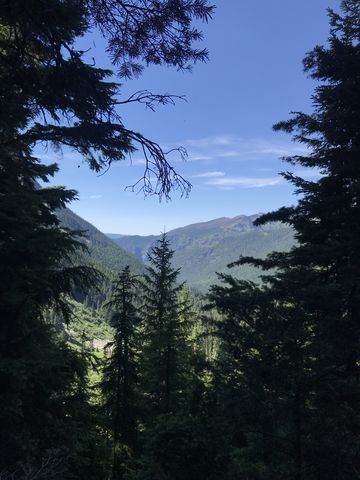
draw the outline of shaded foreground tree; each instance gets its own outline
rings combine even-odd
[[[139,415],[139,357],[141,349],[141,328],[139,312],[136,306],[136,298],[139,294],[139,281],[130,272],[127,266],[119,275],[114,287],[114,292],[107,306],[112,312],[110,323],[114,329],[114,340],[106,347],[111,349],[105,363],[102,384],[102,393],[104,397],[104,403],[103,408],[109,420],[108,426],[112,436],[113,449],[112,456],[112,479],[123,478],[124,468],[131,458],[137,445],[137,435]]]
[[[181,270],[172,268],[171,262],[174,252],[170,247],[170,244],[164,233],[162,237],[152,249],[148,259],[150,264],[148,268],[143,287],[144,293],[143,307],[144,329],[144,337],[142,371],[142,389],[146,396],[146,402],[150,417],[154,419],[159,415],[174,412],[181,401],[180,391],[184,391],[184,378],[186,374],[185,358],[186,340],[185,322],[180,321],[180,311],[179,294],[182,286],[176,282]]]
[[[213,10],[206,0],[178,0],[146,1],[68,0],[64,2],[59,0],[3,0],[0,5],[0,96],[2,107],[0,116],[1,134],[0,149],[6,148],[12,145],[33,147],[40,142],[58,149],[64,146],[80,154],[92,169],[98,172],[110,166],[112,162],[122,160],[139,147],[144,154],[146,162],[142,188],[144,192],[168,196],[172,188],[179,188],[184,194],[188,193],[190,184],[173,170],[160,146],[137,132],[127,129],[123,123],[118,109],[125,103],[139,102],[153,108],[158,104],[173,102],[175,97],[144,92],[138,92],[123,101],[118,100],[119,85],[109,80],[112,71],[97,68],[94,64],[85,62],[84,52],[76,48],[76,39],[95,29],[99,29],[108,42],[108,52],[114,66],[118,68],[120,76],[128,77],[141,72],[143,65],[156,64],[173,65],[180,69],[188,68],[192,63],[207,58],[207,49],[199,50],[192,45],[203,36],[192,24],[193,19],[209,20]],[[154,184],[152,179],[153,173],[157,179]]]
[[[124,103],[139,102],[151,107],[173,101],[173,97],[140,92],[122,102],[118,100],[119,85],[109,80],[111,73],[85,61],[83,52],[75,47],[76,39],[97,27],[109,41],[109,52],[121,75],[128,77],[142,69],[134,63],[174,65],[184,69],[189,62],[206,59],[206,51],[198,51],[191,45],[202,35],[191,27],[192,18],[208,19],[213,11],[206,1],[182,1],[142,2],[62,0],[5,0],[0,3],[0,228],[0,386],[1,425],[0,430],[0,473],[22,479],[19,465],[29,465],[30,471],[36,471],[56,451],[63,460],[51,474],[55,478],[68,478],[70,469],[77,478],[101,475],[93,468],[79,468],[84,443],[82,411],[86,408],[84,396],[78,397],[87,367],[80,356],[71,350],[54,335],[52,326],[46,323],[43,311],[54,306],[69,320],[69,312],[64,296],[82,288],[85,292],[94,285],[97,275],[94,270],[72,264],[74,251],[83,247],[76,235],[61,228],[54,212],[75,198],[76,192],[58,188],[40,188],[39,182],[47,182],[57,169],[56,165],[44,166],[34,156],[34,149],[39,143],[57,150],[65,147],[79,154],[93,170],[99,172],[134,151],[137,146],[143,151],[146,161],[143,188],[145,192],[168,196],[171,189],[176,186],[186,195],[190,185],[175,172],[158,144],[125,127],[117,109]],[[157,180],[154,185],[150,177],[154,172]]]
[[[281,221],[294,226],[299,244],[287,253],[274,252],[264,260],[243,257],[237,264],[251,263],[265,270],[277,269],[275,276],[264,275],[264,286],[260,288],[224,275],[225,286],[213,288],[211,299],[226,316],[226,321],[218,327],[221,343],[218,376],[221,387],[222,408],[226,419],[231,411],[237,419],[238,441],[231,440],[236,452],[236,475],[247,473],[248,478],[317,479],[351,480],[360,476],[360,420],[359,416],[360,394],[359,370],[360,334],[359,248],[360,244],[360,167],[359,163],[360,143],[360,6],[357,0],[344,0],[341,5],[342,14],[329,11],[331,29],[328,45],[314,48],[304,59],[305,70],[313,78],[322,82],[313,95],[314,113],[295,113],[292,119],[275,125],[275,129],[293,133],[295,139],[308,147],[310,153],[284,158],[289,164],[318,169],[321,174],[318,180],[305,180],[288,171],[282,175],[295,186],[300,198],[296,206],[283,208],[263,216],[255,222],[259,225],[271,221]]]
[[[1,451],[0,472],[12,467],[21,460],[34,468],[54,449],[67,458],[76,451],[76,444],[80,434],[77,422],[77,409],[81,410],[76,386],[86,373],[86,367],[74,352],[56,340],[53,326],[45,322],[45,310],[51,307],[57,310],[68,321],[70,313],[64,296],[71,293],[76,282],[85,290],[95,283],[99,275],[93,268],[74,265],[72,258],[75,251],[85,247],[71,232],[60,229],[54,210],[62,207],[75,196],[75,192],[59,188],[38,189],[35,184],[40,178],[44,181],[57,170],[55,166],[42,166],[33,159],[17,158],[16,154],[1,158],[0,177],[2,188],[0,196],[0,284],[0,383],[1,387],[0,400],[0,447]]]
[[[133,480],[157,479],[194,480],[210,478],[210,473],[213,466],[214,444],[212,431],[202,405],[204,392],[201,376],[204,370],[203,357],[196,349],[197,338],[193,338],[195,315],[190,293],[177,281],[180,269],[174,269],[171,264],[174,252],[165,233],[149,253],[149,265],[144,279],[142,315],[143,322],[140,364],[141,413],[140,418],[139,449],[134,468],[125,478]]]

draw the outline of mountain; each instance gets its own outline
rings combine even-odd
[[[125,236],[120,234],[106,233],[106,236],[110,238],[110,239],[114,239],[119,238]]]
[[[125,266],[129,265],[130,269],[135,273],[144,273],[144,265],[141,260],[115,243],[91,224],[80,217],[68,208],[65,208],[57,211],[57,215],[60,220],[62,225],[67,228],[73,230],[79,230],[84,232],[84,236],[83,240],[86,244],[89,250],[90,257],[94,262],[99,264],[107,270],[116,271],[122,270]]]
[[[289,227],[277,222],[258,227],[254,226],[253,222],[259,215],[246,216],[242,215],[232,218],[223,217],[206,222],[198,223],[175,229],[168,232],[168,237],[175,252],[173,259],[173,266],[181,269],[181,280],[186,281],[190,286],[205,292],[210,285],[217,282],[216,272],[229,272],[240,278],[255,281],[259,280],[259,271],[253,267],[249,266],[236,267],[229,271],[227,264],[238,259],[240,255],[264,258],[270,251],[288,251],[295,243],[293,230]],[[158,240],[161,236],[125,236],[112,234],[113,241],[126,250],[136,256],[139,260],[146,261],[147,254],[153,244]]]

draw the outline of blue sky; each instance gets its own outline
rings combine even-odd
[[[297,202],[292,189],[278,174],[281,170],[291,168],[279,160],[281,156],[304,151],[303,147],[293,143],[288,136],[271,131],[275,122],[288,118],[290,111],[311,111],[311,94],[315,84],[303,74],[301,63],[305,53],[318,44],[324,44],[328,35],[327,7],[339,9],[340,0],[216,0],[217,7],[213,20],[203,27],[204,35],[203,43],[210,51],[209,63],[195,65],[191,73],[181,73],[173,69],[152,67],[146,70],[140,79],[125,82],[122,89],[123,99],[138,90],[146,89],[156,93],[167,93],[187,96],[187,102],[180,101],[174,106],[159,107],[155,113],[139,105],[126,105],[120,111],[124,124],[158,142],[166,148],[184,145],[189,155],[187,162],[174,158],[173,163],[177,170],[194,185],[189,198],[179,198],[175,191],[171,202],[159,202],[156,197],[145,198],[124,189],[142,176],[143,160],[140,153],[133,155],[132,162],[115,163],[106,174],[100,177],[90,171],[80,158],[65,150],[62,156],[48,152],[42,154],[43,161],[57,161],[61,169],[52,183],[76,189],[79,193],[79,201],[73,202],[70,208],[104,232],[128,234],[158,234],[162,231],[219,217],[264,212]],[[104,43],[96,33],[81,40],[81,47],[91,48],[90,54],[95,57],[99,66],[110,67],[104,51]],[[308,178],[316,176],[317,172],[296,172]]]

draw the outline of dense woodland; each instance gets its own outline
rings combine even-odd
[[[320,169],[321,178],[309,182],[286,171],[282,175],[297,188],[298,204],[258,217],[256,225],[279,220],[294,229],[297,243],[287,252],[273,252],[264,259],[245,257],[234,259],[234,266],[253,265],[261,270],[261,282],[244,281],[240,275],[220,274],[221,284],[212,286],[206,296],[189,290],[179,279],[180,270],[171,263],[175,253],[165,233],[150,251],[148,266],[141,271],[136,263],[115,272],[102,264],[100,246],[95,259],[89,259],[81,232],[60,226],[62,211],[77,194],[62,187],[42,188],[59,166],[42,164],[33,151],[40,142],[56,150],[66,147],[80,153],[92,169],[100,173],[139,147],[147,160],[140,186],[145,192],[167,197],[176,188],[187,194],[190,184],[176,173],[157,143],[127,128],[120,117],[117,96],[120,86],[109,80],[111,72],[87,63],[75,40],[96,27],[108,41],[108,53],[121,82],[139,74],[149,64],[176,66],[180,70],[207,59],[207,52],[192,45],[202,37],[192,21],[209,21],[214,9],[204,0],[0,0],[0,480],[106,480],[283,480],[352,480],[360,478],[360,43],[360,6],[358,0],[342,0],[340,13],[329,11],[330,33],[327,45],[315,47],[304,59],[304,71],[319,83],[313,94],[313,114],[298,113],[274,126],[308,147],[308,154],[285,158],[289,164]],[[131,99],[150,106],[172,102],[174,98],[142,91]],[[95,346],[94,338],[104,341]]]

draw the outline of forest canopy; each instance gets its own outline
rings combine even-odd
[[[122,81],[138,75],[146,65],[170,65],[181,70],[207,58],[207,51],[194,46],[202,36],[192,23],[210,19],[214,9],[206,0],[29,0],[0,1],[0,287],[0,479],[13,480],[221,480],[352,480],[360,477],[360,257],[360,86],[360,3],[356,0],[342,0],[340,13],[329,10],[330,34],[325,46],[316,46],[304,59],[304,71],[317,82],[312,98],[312,113],[296,112],[274,126],[305,146],[304,153],[284,158],[291,165],[317,168],[322,174],[309,180],[286,170],[282,174],[298,193],[298,203],[257,217],[255,225],[276,221],[292,226],[297,242],[288,251],[272,252],[264,258],[240,257],[232,265],[252,265],[262,272],[258,284],[230,274],[219,274],[220,284],[212,286],[206,298],[179,282],[180,269],[173,266],[174,251],[165,233],[149,251],[147,266],[134,273],[128,266],[117,272],[88,258],[83,232],[64,227],[57,212],[77,196],[75,191],[61,187],[41,188],[57,170],[57,164],[43,165],[33,154],[34,147],[41,141],[55,148],[67,147],[81,154],[91,169],[101,172],[139,147],[146,158],[143,191],[167,197],[174,187],[187,194],[190,184],[173,170],[159,144],[124,126],[117,96],[120,86],[110,80],[111,72],[86,63],[84,53],[76,48],[76,38],[97,27],[108,41],[108,54]],[[128,99],[151,107],[174,100],[170,97],[141,91]],[[94,344],[95,332],[103,341]]]

